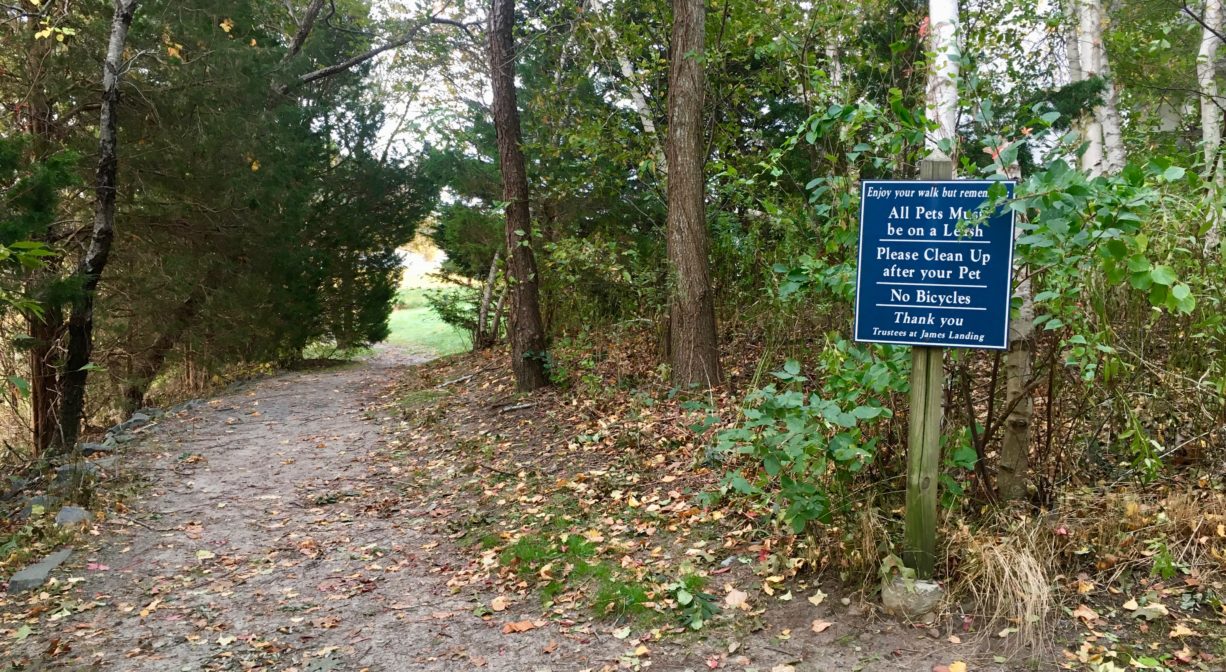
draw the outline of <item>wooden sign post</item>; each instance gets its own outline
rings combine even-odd
[[[940,434],[943,415],[944,347],[913,346],[910,382],[910,420],[908,436],[908,474],[906,487],[904,564],[916,571],[917,579],[932,578],[935,560],[937,497],[940,463]],[[953,164],[950,158],[937,151],[920,161],[920,181],[945,181],[953,178]]]
[[[996,180],[953,180],[953,161],[938,150],[920,162],[920,180],[866,180],[862,182],[860,242],[857,275],[855,334],[856,341],[913,346],[903,562],[921,580],[932,579],[935,561],[944,377],[943,361],[946,347],[1007,349],[1013,249],[1013,211],[1003,209],[982,213],[993,185],[1002,185],[1010,197],[1015,183]]]

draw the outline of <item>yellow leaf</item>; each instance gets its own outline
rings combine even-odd
[[[589,529],[582,534],[584,538],[593,543],[602,543],[606,538],[596,529]]]
[[[812,605],[816,606],[820,605],[827,596],[823,591],[817,590],[813,595],[808,598],[808,600]]]
[[[634,656],[641,657],[649,655],[649,649],[644,645],[640,644],[634,651]]]
[[[257,160],[253,160],[251,164],[251,171],[256,172],[260,170],[260,162]]]
[[[37,39],[45,39],[50,37],[52,33],[52,29],[48,27],[42,30],[36,32],[34,36]]]
[[[229,33],[231,32],[235,25],[232,19],[226,17],[219,25],[223,30],[224,32]]]
[[[1191,636],[1197,636],[1198,634],[1183,623],[1178,623],[1169,634],[1169,637],[1173,639]]]
[[[967,672],[967,664],[962,661],[956,661],[951,663],[949,667],[949,672]]]
[[[504,611],[509,606],[509,602],[505,597],[500,595],[494,598],[491,602],[490,607],[493,611],[498,612]]]
[[[181,58],[181,53],[179,48],[175,46],[168,46],[167,49],[168,56],[182,59]]]
[[[253,37],[250,41],[250,46],[252,47],[256,47],[257,45],[257,40]]]

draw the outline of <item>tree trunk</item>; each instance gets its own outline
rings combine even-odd
[[[529,190],[521,144],[521,133],[514,79],[515,71],[515,57],[513,40],[514,0],[492,0],[489,36],[490,71],[493,95],[493,114],[499,152],[506,220],[507,279],[511,300],[509,335],[512,349],[512,364],[518,391],[531,391],[549,384],[546,372],[546,342],[540,313],[537,271],[531,245],[531,222],[529,206]]]
[[[1068,75],[1070,83],[1082,81],[1084,77],[1081,67],[1081,60],[1079,40],[1080,36],[1079,20],[1080,16],[1077,0],[1065,0],[1063,6],[1065,22],[1064,33],[1064,38],[1066,54],[1066,59],[1068,63]]]
[[[610,46],[613,51],[630,96],[644,133],[648,135],[652,145],[654,157],[661,175],[667,175],[667,161],[657,131],[652,111],[642,91],[640,78],[621,43],[620,37],[610,16],[603,29],[608,33]],[[593,8],[597,11],[603,10],[602,3],[595,3]]]
[[[1087,121],[1084,128],[1085,140],[1089,145],[1082,156],[1082,169],[1092,175],[1119,173],[1126,163],[1126,154],[1122,138],[1121,122],[1117,107],[1118,96],[1111,80],[1108,60],[1103,39],[1103,17],[1101,0],[1080,0],[1078,51],[1081,63],[1080,71],[1083,78],[1102,77],[1107,84],[1103,94],[1103,104],[1094,108],[1092,118]]]
[[[500,250],[495,252],[491,262],[478,311],[478,318],[473,340],[473,347],[474,351],[488,348],[492,346],[496,340],[496,334],[490,334],[489,324],[491,316],[490,311],[493,299],[493,294],[497,279],[498,262],[501,254]]]
[[[146,395],[151,384],[161,372],[170,353],[196,321],[206,302],[207,294],[220,280],[220,268],[214,266],[206,275],[203,281],[195,286],[189,295],[174,311],[170,319],[148,350],[142,360],[136,362],[130,377],[124,387],[125,410],[132,412],[146,406]]]
[[[499,293],[492,317],[490,329],[491,340],[496,343],[500,336],[502,320],[505,313],[505,305],[507,297],[510,292],[504,287],[503,291]]]
[[[705,215],[705,149],[703,145],[703,103],[705,92],[703,58],[705,30],[705,0],[673,0],[674,11],[669,72],[667,147],[669,173],[667,187],[667,251],[671,269],[670,350],[673,382],[678,386],[708,388],[718,384],[722,378],[719,357],[713,294],[709,266],[709,236]]]
[[[1205,0],[1203,18],[1204,25],[1197,64],[1197,74],[1201,95],[1200,99],[1205,181],[1211,185],[1209,225],[1203,240],[1205,256],[1214,256],[1219,252],[1222,211],[1218,204],[1226,177],[1223,173],[1223,162],[1220,154],[1222,139],[1222,112],[1219,106],[1216,75],[1217,53],[1223,28],[1223,0]]]
[[[1009,348],[1005,363],[1006,386],[1006,407],[1013,406],[1004,422],[997,480],[998,495],[1001,502],[1024,500],[1028,495],[1029,464],[1033,410],[1033,394],[1026,389],[1031,377],[1035,333],[1033,295],[1028,267],[1016,267],[1015,276],[1022,278],[1014,292],[1021,302],[1017,315],[1009,323]],[[1014,240],[1025,235],[1021,216],[1015,216]],[[1020,178],[1020,169],[1015,162],[1005,172],[1004,177],[1014,179]],[[1014,405],[1019,396],[1023,398]]]
[[[33,342],[29,354],[32,418],[32,445],[37,455],[42,455],[52,447],[56,433],[57,421],[56,411],[59,401],[59,381],[54,362],[54,349],[63,326],[62,316],[58,306],[47,305],[42,316],[27,314],[27,325]]]
[[[927,93],[927,118],[938,127],[929,137],[927,144],[929,149],[940,149],[949,155],[956,165],[958,102],[957,81],[960,67],[953,57],[957,52],[956,33],[958,21],[958,0],[929,0],[929,19],[930,43],[934,58],[928,74]],[[949,147],[941,148],[940,144],[943,139],[949,139]]]
[[[84,398],[92,347],[94,296],[107,263],[113,238],[118,166],[117,144],[117,119],[124,46],[138,0],[115,0],[115,7],[102,74],[102,99],[99,129],[99,157],[95,180],[95,213],[89,246],[76,272],[82,281],[81,294],[73,303],[68,323],[68,343],[65,370],[61,377],[62,392],[56,449],[67,452],[76,444],[84,412]]]

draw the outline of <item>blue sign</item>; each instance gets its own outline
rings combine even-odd
[[[1007,349],[1013,250],[1013,213],[1000,208],[985,219],[980,212],[988,198],[988,187],[1002,182],[982,180],[955,180],[947,181],[863,181],[854,337],[856,341],[943,347]],[[1015,183],[1003,182],[1011,198]]]

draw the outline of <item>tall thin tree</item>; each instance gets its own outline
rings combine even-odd
[[[673,382],[679,386],[708,388],[719,383],[722,377],[719,359],[713,291],[708,260],[710,243],[705,214],[705,152],[703,134],[705,11],[704,0],[673,0],[673,22],[669,70],[667,149],[668,180],[667,185],[667,249],[670,266],[671,293],[669,340]]]
[[[489,36],[489,63],[493,97],[493,114],[499,152],[505,210],[506,247],[507,253],[506,273],[511,302],[508,333],[512,348],[512,365],[519,391],[531,391],[549,384],[546,372],[546,342],[540,310],[537,270],[531,244],[531,224],[526,166],[521,146],[521,130],[514,77],[516,60],[513,40],[514,0],[492,0]]]
[[[1209,226],[1205,234],[1203,244],[1206,257],[1218,254],[1220,246],[1223,212],[1215,203],[1221,198],[1222,187],[1226,182],[1226,177],[1223,173],[1223,160],[1221,154],[1223,117],[1218,98],[1219,90],[1217,79],[1217,54],[1224,25],[1222,0],[1204,0],[1202,36],[1197,62],[1197,75],[1201,96],[1200,100],[1203,150],[1204,154],[1204,174],[1207,182],[1212,185],[1212,201]]]
[[[93,319],[95,294],[108,261],[114,236],[115,211],[118,182],[118,137],[117,122],[125,43],[139,0],[114,0],[114,11],[102,75],[102,96],[99,129],[99,154],[94,186],[95,208],[93,224],[88,248],[76,271],[81,281],[81,295],[73,302],[67,326],[68,340],[65,370],[62,376],[62,395],[57,443],[60,450],[69,450],[75,445],[84,413],[85,390],[93,348]]]

